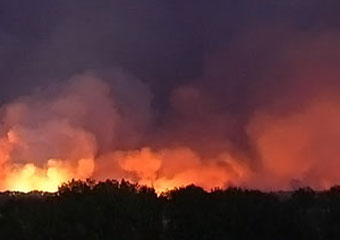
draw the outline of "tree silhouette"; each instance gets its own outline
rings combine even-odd
[[[158,196],[153,189],[126,181],[108,180],[104,182],[96,182],[92,180],[81,181],[73,180],[62,185],[57,193],[32,192],[27,194],[18,192],[4,192],[0,194],[0,232],[3,239],[18,239],[22,240],[41,239],[81,239],[178,240],[212,240],[229,239],[238,240],[261,239],[324,240],[340,239],[340,187],[336,186],[327,191],[315,191],[309,188],[304,188],[291,192],[266,193],[258,191],[252,191],[238,188],[218,189],[207,192],[200,188],[193,185],[173,190]]]

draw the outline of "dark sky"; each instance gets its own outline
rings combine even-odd
[[[182,88],[192,87],[201,90],[204,104],[184,118],[198,118],[202,112],[219,116],[227,113],[232,115],[234,129],[242,128],[250,113],[259,107],[277,102],[285,104],[314,90],[305,91],[306,85],[314,86],[309,81],[296,81],[296,69],[303,69],[304,74],[315,68],[316,60],[320,60],[328,73],[337,68],[338,35],[340,24],[340,2],[336,0],[323,1],[317,0],[289,0],[281,1],[259,0],[217,0],[213,1],[201,0],[144,1],[138,0],[84,0],[80,1],[66,0],[36,0],[32,1],[14,0],[0,0],[0,101],[3,103],[29,93],[33,89],[65,80],[74,74],[89,71],[104,75],[116,68],[120,68],[144,82],[151,90],[153,106],[160,124],[170,116],[179,116],[172,112],[171,105],[176,105],[173,95]]]
[[[233,76],[227,84],[239,91],[247,90],[249,81],[241,79],[242,83],[234,83],[254,69],[254,62],[269,62],[278,60],[273,51],[280,51],[270,46],[259,49],[254,48],[258,41],[267,42],[275,45],[287,43],[299,33],[317,33],[336,30],[340,23],[339,11],[340,5],[339,1],[297,0],[278,1],[252,0],[239,1],[223,0],[209,1],[199,0],[175,1],[105,0],[101,1],[87,0],[78,1],[68,0],[37,0],[31,1],[9,0],[0,0],[0,59],[1,99],[13,98],[45,82],[59,80],[71,74],[91,69],[101,72],[116,66],[122,67],[151,86],[156,99],[165,101],[168,92],[177,85],[194,81],[202,78],[207,64],[214,55],[226,55],[218,63],[224,72]],[[251,36],[245,36],[248,32],[252,32]],[[233,60],[235,54],[239,58]],[[266,35],[264,31],[272,33]]]

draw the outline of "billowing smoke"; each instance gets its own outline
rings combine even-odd
[[[271,2],[246,0],[242,1],[217,0],[213,2],[203,0],[177,1],[109,1],[55,1],[37,0],[36,4],[11,1],[0,2],[0,103],[0,189],[28,191],[34,189],[53,191],[65,180],[91,178],[102,180],[109,178],[124,178],[154,187],[159,191],[193,183],[208,189],[216,187],[240,186],[265,189],[289,189],[308,185],[322,190],[340,182],[337,172],[340,166],[339,154],[340,130],[339,66],[340,62],[339,1],[293,0]]]
[[[32,96],[20,98],[12,103],[3,106],[1,116],[1,173],[3,178],[1,189],[27,190],[34,189],[55,190],[61,182],[73,178],[83,179],[91,177],[96,167],[96,158],[99,153],[113,150],[117,147],[127,144],[135,144],[139,134],[142,134],[141,126],[145,124],[145,116],[141,116],[148,107],[148,93],[141,84],[139,89],[134,84],[130,103],[126,103],[123,98],[116,101],[112,96],[111,90],[105,82],[92,74],[88,73],[73,77],[63,86],[55,86],[35,92]],[[117,95],[124,92],[124,88],[116,89]],[[133,82],[133,79],[125,78],[126,81]],[[140,107],[140,102],[147,105]],[[118,76],[120,81],[125,77]],[[122,75],[118,71],[117,75]]]
[[[339,151],[340,129],[338,125],[340,118],[340,98],[327,96],[326,97],[313,100],[305,107],[299,111],[294,113],[273,115],[269,112],[265,112],[258,115],[253,121],[249,131],[251,136],[254,140],[262,161],[261,178],[254,181],[261,187],[269,187],[279,189],[288,189],[292,187],[299,187],[309,185],[319,189],[324,189],[340,182],[338,171],[340,166],[339,155]]]
[[[150,143],[141,141],[143,134],[147,131],[148,123],[152,119],[149,115],[150,99],[149,92],[143,84],[118,72],[112,76],[117,84],[110,88],[102,79],[91,73],[86,73],[73,77],[62,86],[52,89],[48,88],[39,91],[28,97],[23,97],[3,107],[1,118],[2,122],[1,147],[1,189],[6,189],[26,191],[36,189],[54,191],[62,182],[74,179],[94,178],[98,179],[115,178],[124,178],[154,187],[159,191],[194,183],[209,189],[215,187],[223,187],[229,184],[238,183],[246,173],[246,167],[236,160],[226,152],[219,153],[216,157],[204,159],[188,147],[184,146],[179,147],[163,146],[159,149],[152,150],[149,145],[138,149],[138,145]],[[121,83],[121,79],[125,80],[124,84],[132,84],[135,91],[126,92]]]

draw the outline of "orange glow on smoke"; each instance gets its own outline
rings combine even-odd
[[[166,149],[158,151],[154,151],[149,148],[143,148],[139,150],[123,151],[116,151],[107,161],[117,162],[119,167],[124,173],[122,177],[129,180],[154,188],[159,193],[179,187],[191,184],[195,184],[209,190],[216,187],[224,188],[229,184],[236,184],[247,175],[248,169],[237,161],[227,154],[222,154],[215,159],[209,159],[206,163],[196,154],[188,148]],[[1,155],[3,180],[1,184],[2,190],[7,190],[27,192],[37,190],[53,192],[58,190],[58,186],[74,178],[84,180],[92,175],[95,168],[95,159],[79,159],[75,165],[68,164],[73,161],[65,159],[48,159],[43,167],[37,167],[34,163],[16,164],[11,164],[10,157],[17,146],[23,144],[14,131],[10,131],[5,138],[1,139]]]
[[[48,135],[58,149],[54,156],[35,162],[34,157],[39,157],[35,140],[27,138],[29,130],[17,127],[9,130],[5,136],[0,139],[0,164],[1,190],[11,190],[27,192],[33,190],[56,191],[61,184],[72,179],[84,179],[99,176],[103,178],[122,178],[155,188],[158,193],[191,184],[200,186],[207,190],[218,187],[223,188],[232,185],[254,187],[264,189],[290,189],[293,181],[321,189],[327,188],[340,182],[338,171],[340,167],[340,102],[333,98],[325,98],[310,102],[300,111],[282,115],[275,115],[260,111],[253,119],[249,127],[248,132],[255,145],[261,161],[261,167],[253,170],[250,166],[251,159],[243,160],[237,159],[225,151],[212,158],[203,157],[188,147],[154,149],[147,147],[135,150],[114,151],[109,154],[96,155],[92,137],[88,134],[64,124],[48,125],[47,130],[58,128],[55,134]],[[105,174],[101,173],[105,162]]]
[[[55,192],[62,183],[75,179],[85,180],[90,177],[96,180],[117,179],[124,179],[154,188],[158,193],[191,184],[195,184],[208,190],[218,187],[222,188],[232,185],[240,185],[246,182],[251,173],[250,168],[245,160],[240,160],[229,154],[228,149],[216,153],[210,157],[204,156],[184,144],[177,147],[165,146],[154,148],[146,143],[146,147],[139,148],[126,146],[135,146],[142,134],[149,120],[149,91],[139,82],[136,86],[136,96],[143,96],[142,101],[120,100],[111,95],[110,86],[92,74],[88,73],[74,77],[56,93],[49,95],[35,95],[22,98],[0,107],[0,191],[9,190],[28,192],[34,190]],[[121,97],[127,95],[125,86],[122,93],[117,95]],[[215,143],[227,147],[227,143]],[[119,145],[125,146],[123,150],[119,150]],[[192,97],[198,97],[194,90]],[[128,105],[119,106],[124,103]]]
[[[208,190],[218,187],[221,188],[228,186],[230,184],[237,184],[241,179],[245,179],[248,169],[230,156],[226,154],[222,154],[217,158],[204,161],[190,149],[186,148],[168,149],[164,149],[157,152],[145,147],[139,151],[125,152],[118,152],[115,157],[117,158],[122,168],[127,171],[133,173],[134,177],[130,180],[135,180],[142,184],[155,188],[157,192],[160,192],[192,184],[200,186]]]
[[[294,113],[283,115],[274,115],[263,113],[259,114],[254,120],[250,129],[251,134],[255,141],[259,152],[263,167],[261,174],[266,177],[261,180],[260,187],[267,186],[278,189],[285,189],[289,188],[292,181],[300,182],[304,186],[310,186],[319,189],[325,189],[340,183],[340,176],[338,172],[340,168],[340,101],[336,98],[329,97],[320,98],[310,102],[300,111]]]
[[[273,111],[272,107],[257,111],[250,119],[246,129],[252,149],[256,154],[241,153],[224,139],[218,131],[211,131],[199,122],[190,132],[189,140],[195,148],[180,144],[181,131],[172,130],[171,146],[164,144],[156,148],[148,145],[142,148],[126,147],[140,145],[138,131],[143,127],[139,124],[147,119],[137,118],[137,123],[122,115],[109,97],[107,85],[91,76],[84,76],[81,82],[76,81],[59,95],[43,101],[39,98],[27,98],[4,106],[0,112],[0,191],[11,190],[27,192],[35,190],[56,192],[62,183],[75,179],[84,180],[91,177],[96,180],[115,179],[124,179],[155,188],[158,193],[191,184],[195,184],[207,190],[218,187],[238,186],[265,189],[290,189],[296,185],[309,186],[320,189],[324,189],[336,184],[340,184],[340,98],[327,94],[310,99],[293,111]],[[206,145],[218,145],[217,152],[208,151],[204,154],[194,149],[201,148],[202,152]],[[222,133],[225,125],[223,117],[218,122]],[[126,150],[120,150],[118,145],[124,141]],[[196,98],[198,93],[194,92],[190,96]],[[204,134],[194,135],[197,131],[201,133],[202,128]],[[138,110],[132,108],[133,115]]]
[[[99,176],[103,178],[122,178],[155,188],[158,193],[178,187],[194,184],[202,187],[207,190],[217,187],[223,188],[232,185],[237,185],[267,189],[290,189],[293,181],[321,189],[327,188],[340,182],[338,171],[340,164],[339,158],[340,154],[340,102],[330,98],[326,98],[308,103],[301,111],[283,115],[274,115],[264,112],[260,112],[254,118],[249,126],[249,135],[254,142],[262,163],[260,169],[252,169],[249,164],[250,159],[243,161],[232,156],[227,152],[220,153],[212,158],[204,158],[188,147],[162,148],[157,150],[147,147],[135,150],[114,151],[110,154],[102,155],[95,158],[95,152],[91,136],[62,124],[57,126],[62,133],[71,138],[70,146],[64,146],[68,142],[57,140],[60,151],[65,151],[58,157],[52,156],[38,163],[22,158],[31,154],[31,147],[36,148],[35,143],[26,138],[26,129],[12,128],[0,141],[1,190],[11,190],[27,192],[33,190],[56,191],[61,184],[72,179],[83,179]],[[100,165],[105,162],[106,173],[102,175]],[[49,138],[64,138],[58,135]],[[32,157],[40,155],[35,153]]]

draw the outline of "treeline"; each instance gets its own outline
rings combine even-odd
[[[83,181],[72,181],[61,186],[57,193],[32,192],[28,194],[13,192],[0,193],[0,239],[40,240],[78,240],[114,239],[123,240],[217,240],[227,239],[236,240],[266,239],[271,240],[340,239],[340,187],[334,187],[327,191],[316,192],[308,188],[301,189],[294,192],[268,193],[232,188],[221,190],[217,189],[209,193],[198,187],[190,186],[172,191],[158,197],[153,189],[122,181],[109,180],[105,182]]]

